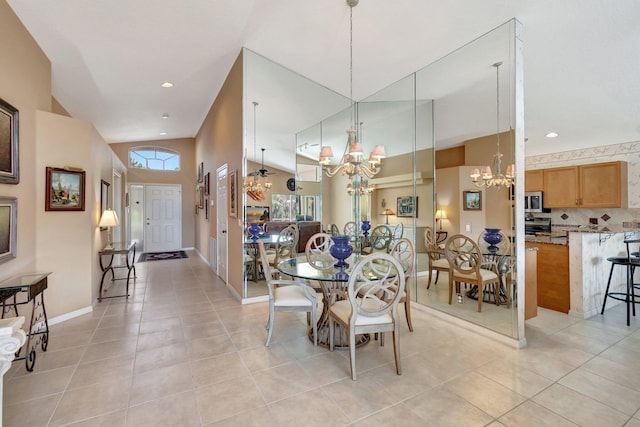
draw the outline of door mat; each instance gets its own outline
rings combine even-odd
[[[168,252],[164,252],[142,253],[139,258],[138,262],[165,260],[188,258],[188,256],[185,251],[170,251]]]

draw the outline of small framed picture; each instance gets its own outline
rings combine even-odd
[[[17,199],[13,197],[0,197],[0,264],[16,257],[16,250],[17,236],[16,232],[17,218]]]
[[[202,186],[198,186],[196,190],[196,202],[198,209],[204,209],[204,195],[203,188]]]
[[[402,197],[397,197],[397,217],[418,217],[417,202],[417,197],[409,196]]]
[[[198,183],[202,183],[204,179],[204,165],[202,161],[201,163],[199,163],[197,170],[197,181]]]
[[[15,184],[19,184],[19,169],[18,140],[19,136],[18,123],[18,110],[0,98],[0,183]]]
[[[237,171],[232,169],[228,176],[228,187],[229,199],[228,210],[229,216],[233,217],[237,217],[237,193],[236,195],[237,189]]]
[[[210,194],[210,173],[206,173],[204,176],[204,190],[205,196],[209,196]]]
[[[463,210],[482,210],[482,191],[463,191]]]
[[[46,180],[45,211],[85,211],[85,171],[79,171],[61,168],[46,167]]]

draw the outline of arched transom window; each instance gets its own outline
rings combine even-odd
[[[132,168],[171,171],[180,171],[180,155],[178,152],[162,147],[146,146],[144,147],[136,147],[129,150],[129,167]]]

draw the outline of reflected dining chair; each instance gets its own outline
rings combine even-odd
[[[485,241],[483,237],[487,234],[484,229],[478,237],[477,242],[483,257],[483,262],[481,267],[493,271],[498,275],[500,282],[500,288],[505,290],[505,296],[507,307],[511,308],[511,291],[506,284],[506,276],[511,267],[510,262],[510,253],[511,245],[509,237],[502,231],[498,231],[503,240],[494,245],[498,248],[492,252],[489,249],[490,244]],[[498,295],[501,293],[498,290]]]
[[[393,238],[393,234],[391,228],[385,225],[377,225],[372,231],[368,240],[368,245],[362,248],[362,254],[370,254],[374,252],[382,252],[387,253],[389,250],[390,244]]]
[[[486,287],[494,289],[496,304],[499,304],[498,291],[499,293],[499,279],[497,274],[493,271],[487,269],[481,268],[483,263],[483,256],[476,242],[466,235],[457,234],[452,236],[446,241],[445,248],[445,255],[450,265],[451,269],[449,276],[449,304],[452,303],[453,286],[456,285],[456,292],[460,292],[460,283],[466,283],[477,286],[478,290],[478,307],[477,311],[481,312],[484,291]]]
[[[353,221],[348,221],[344,226],[343,231],[344,235],[345,235],[349,236],[349,240],[351,245],[355,245],[357,230],[357,224]]]
[[[432,274],[434,270],[436,271],[435,284],[437,285],[439,275],[441,271],[450,272],[450,266],[448,261],[445,256],[444,250],[440,248],[437,244],[431,227],[426,227],[424,234],[424,239],[428,257],[428,280],[427,289],[429,289],[431,284]]]
[[[310,313],[311,317],[311,323],[313,331],[314,343],[317,347],[317,323],[318,299],[315,290],[307,284],[300,281],[292,280],[274,279],[271,273],[271,267],[267,260],[264,244],[261,240],[258,244],[260,256],[265,275],[269,296],[269,315],[267,325],[268,334],[265,346],[269,346],[273,331],[275,312],[280,311],[293,311]]]
[[[402,296],[405,285],[404,269],[398,260],[386,253],[375,253],[361,258],[352,269],[347,288],[347,299],[336,301],[329,309],[329,333],[330,351],[334,350],[335,331],[336,325],[340,325],[346,330],[348,338],[351,374],[352,380],[356,380],[355,353],[356,334],[381,333],[391,331],[393,335],[395,364],[397,374],[401,376],[400,349],[398,323],[398,304]],[[380,342],[383,346],[383,338],[381,334]]]
[[[269,265],[273,268],[274,274],[278,275],[277,271],[277,267],[280,261],[296,257],[299,235],[298,226],[293,223],[282,230],[279,234],[274,250],[265,251]]]
[[[408,327],[411,333],[413,330],[410,307],[411,297],[410,293],[411,289],[410,280],[413,274],[415,263],[415,251],[413,243],[408,238],[400,238],[393,246],[390,251],[390,255],[397,259],[403,267],[405,278],[405,287],[404,293],[399,302],[400,304],[404,303],[405,313]]]

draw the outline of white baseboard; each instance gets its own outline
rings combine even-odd
[[[265,295],[258,296],[246,298],[242,299],[242,304],[249,304],[263,302],[268,302],[269,298],[269,296],[265,294]]]
[[[87,314],[93,311],[93,306],[88,306],[83,308],[49,319],[48,320],[49,326],[54,325],[78,317],[82,315]]]

